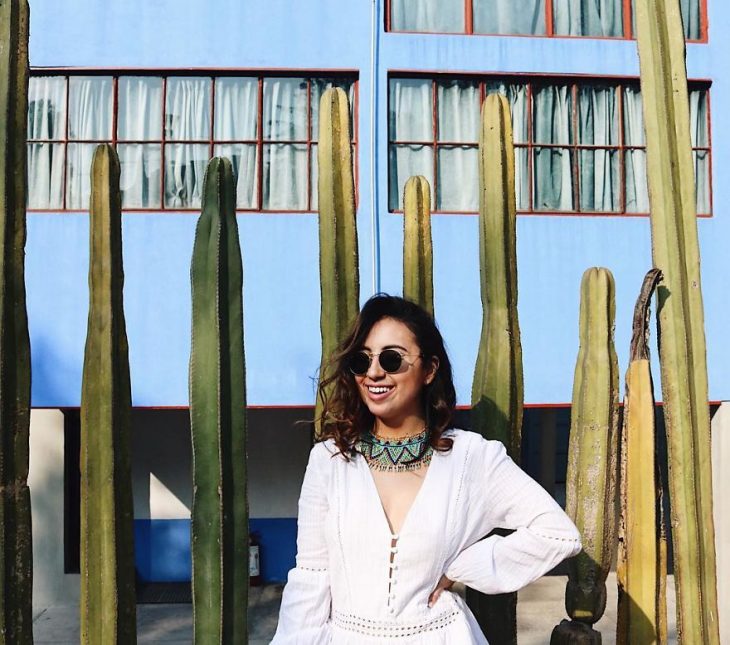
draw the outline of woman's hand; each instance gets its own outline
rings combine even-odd
[[[455,582],[446,577],[446,575],[442,575],[435,589],[431,593],[428,600],[428,606],[430,607],[434,605],[443,590],[449,590],[454,583]]]

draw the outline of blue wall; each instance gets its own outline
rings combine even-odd
[[[109,3],[90,0],[32,0],[31,64],[35,67],[273,69],[351,70],[359,74],[359,224],[362,299],[379,289],[398,294],[401,289],[402,219],[387,212],[387,74],[393,70],[638,75],[635,42],[612,40],[403,35],[382,33],[382,15],[375,16],[376,36],[373,47],[371,2],[323,0],[306,4],[275,0],[242,2],[219,0],[215,10],[203,0]],[[643,276],[651,262],[648,218],[521,216],[518,223],[519,301],[525,365],[525,390],[527,403],[569,402],[577,342],[578,287],[583,270],[591,265],[611,267],[617,282],[617,345],[622,372],[626,366],[633,303]],[[319,362],[317,228],[315,215],[243,214],[239,217],[245,276],[245,322],[249,402],[253,405],[302,405],[313,401],[312,378]],[[190,311],[188,273],[195,220],[194,213],[128,213],[124,222],[126,284],[125,297],[134,397],[136,406],[187,405],[187,367]],[[87,218],[81,214],[31,214],[28,219],[28,294],[33,353],[33,406],[78,405],[87,302]],[[730,184],[722,179],[730,164],[730,101],[727,34],[730,27],[730,6],[718,0],[709,0],[710,43],[688,45],[689,77],[711,79],[714,217],[700,221],[711,400],[730,399],[730,346],[723,337],[730,326],[730,273],[726,269],[726,250],[730,236],[728,207]],[[434,216],[436,313],[454,359],[460,403],[467,403],[481,320],[475,216]]]

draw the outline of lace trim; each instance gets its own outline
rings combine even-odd
[[[374,620],[333,610],[332,615],[332,621],[334,625],[344,630],[370,636],[381,638],[390,638],[409,637],[423,633],[442,629],[454,622],[457,618],[459,611],[455,610],[443,614],[424,623],[418,622],[405,623]]]
[[[324,572],[328,570],[325,566],[325,568],[314,568],[297,565],[297,569],[305,571],[322,572]]]
[[[580,542],[578,539],[565,537],[554,536],[546,535],[542,533],[533,530],[533,533],[539,537],[552,540],[564,542],[569,542],[573,544],[577,544]]]

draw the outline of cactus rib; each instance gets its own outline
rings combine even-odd
[[[403,262],[403,297],[418,304],[433,316],[434,312],[433,295],[433,256],[430,215],[431,211],[430,185],[424,176],[412,176],[406,182],[404,190],[404,239]]]

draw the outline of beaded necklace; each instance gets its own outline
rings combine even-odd
[[[370,467],[376,470],[394,472],[415,470],[430,463],[434,448],[428,444],[429,432],[426,428],[417,434],[404,437],[397,440],[390,440],[384,439],[368,431],[356,442],[356,449],[364,456]]]

